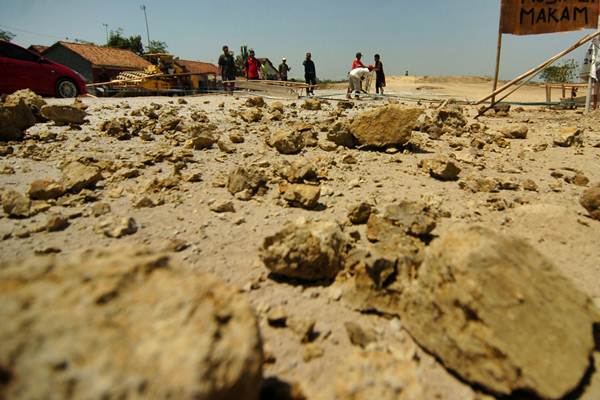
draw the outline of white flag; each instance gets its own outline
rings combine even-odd
[[[600,60],[599,53],[598,49],[600,45],[600,40],[597,38],[595,38],[590,45],[584,59],[581,70],[580,78],[587,80],[591,76],[594,80],[598,80],[598,70],[600,67]]]
[[[596,37],[592,42],[592,49],[590,63],[591,68],[590,72],[591,76],[594,80],[598,80],[598,70],[600,67],[600,62],[599,51],[600,41],[598,37]]]

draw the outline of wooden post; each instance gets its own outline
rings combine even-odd
[[[518,83],[524,79],[536,74],[559,59],[599,36],[600,36],[600,30],[598,32],[588,35],[578,41],[568,48],[549,59],[538,66],[529,70],[516,78],[512,80],[477,102],[474,104],[480,104],[504,91],[510,87]]]
[[[496,60],[495,72],[493,86],[493,92],[495,92],[497,88],[498,84],[499,76],[500,65],[502,45],[502,40],[503,38],[501,22],[502,16],[502,1],[500,1],[500,12],[499,19],[497,47]],[[496,103],[495,102],[495,94],[491,99],[492,104]]]
[[[551,86],[548,84],[547,83],[545,87],[546,89],[546,101],[547,103],[551,103]]]
[[[588,86],[586,95],[586,99],[585,112],[588,113],[591,111],[591,106],[594,80],[592,76],[593,69],[596,68],[596,60],[591,60],[590,67],[588,82]],[[600,33],[600,15],[598,21],[598,29],[597,33]],[[596,54],[596,58],[600,56],[597,50],[593,50]],[[596,43],[592,42],[592,46]]]

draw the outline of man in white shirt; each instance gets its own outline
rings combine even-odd
[[[361,90],[361,81],[365,79],[370,73],[373,67],[369,66],[368,68],[359,67],[352,70],[349,74],[349,86],[347,92],[347,98],[351,100],[351,94],[353,90],[355,93],[355,97],[358,98],[359,93]]]

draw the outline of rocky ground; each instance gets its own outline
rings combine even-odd
[[[557,398],[592,399],[600,397],[600,382],[593,365],[600,362],[592,331],[600,319],[596,306],[600,306],[600,114],[535,108],[499,108],[476,120],[476,107],[403,104],[396,101],[278,101],[246,96],[232,97],[85,99],[79,102],[40,99],[28,94],[6,99],[0,110],[0,189],[4,214],[0,216],[0,308],[0,332],[0,398],[159,398],[424,399]]]

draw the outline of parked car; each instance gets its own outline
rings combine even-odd
[[[61,64],[51,61],[36,53],[28,50],[8,41],[0,40],[0,94],[10,94],[17,90],[29,88],[40,95],[67,98],[76,97],[83,94],[87,94],[86,82],[80,74]]]

